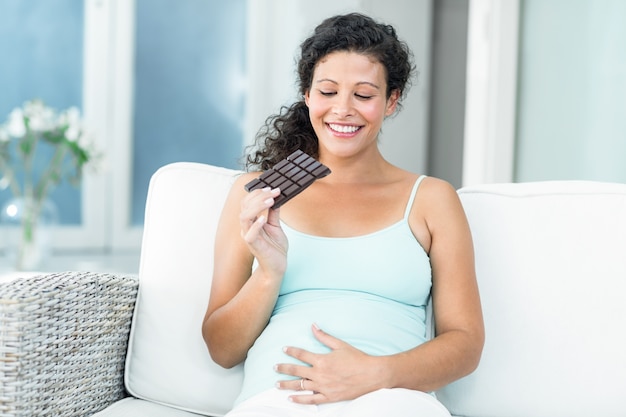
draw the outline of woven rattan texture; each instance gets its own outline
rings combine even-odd
[[[89,416],[126,395],[123,382],[124,364],[132,315],[139,281],[135,277],[93,273],[67,272],[20,279],[0,285],[0,416]]]

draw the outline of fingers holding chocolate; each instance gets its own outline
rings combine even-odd
[[[239,216],[240,234],[259,264],[273,270],[284,271],[286,263],[286,257],[288,244],[279,222],[279,210],[271,209],[275,198],[280,195],[280,189],[266,187],[247,193],[241,201],[241,207]]]
[[[241,202],[241,209],[239,219],[242,231],[245,235],[254,223],[262,217],[267,218],[268,216],[268,209],[273,206],[275,197],[276,199],[280,194],[280,190],[267,187],[265,188],[256,190],[248,194]]]

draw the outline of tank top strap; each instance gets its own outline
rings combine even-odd
[[[426,178],[426,175],[420,175],[416,181],[413,187],[405,210],[404,217],[405,220],[408,220],[408,218],[414,202],[419,186],[424,178]]]

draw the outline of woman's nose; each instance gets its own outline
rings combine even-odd
[[[348,95],[342,95],[338,94],[333,104],[333,113],[341,117],[345,117],[353,114],[353,109],[351,99]]]

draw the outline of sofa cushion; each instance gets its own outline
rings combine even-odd
[[[468,217],[474,238],[477,276],[481,293],[486,329],[486,342],[481,362],[476,372],[438,392],[438,398],[455,414],[470,417],[500,416],[557,417],[626,416],[626,404],[623,400],[626,385],[626,185],[578,181],[552,182],[488,185],[461,189],[459,193]]]
[[[238,172],[196,163],[174,163],[159,169],[151,179],[147,200],[139,275],[139,292],[131,332],[125,372],[125,381],[128,391],[135,397],[205,415],[221,415],[229,410],[240,389],[242,373],[241,366],[226,371],[212,361],[201,335],[201,324],[207,306],[213,269],[213,254],[215,229],[226,196]]]

